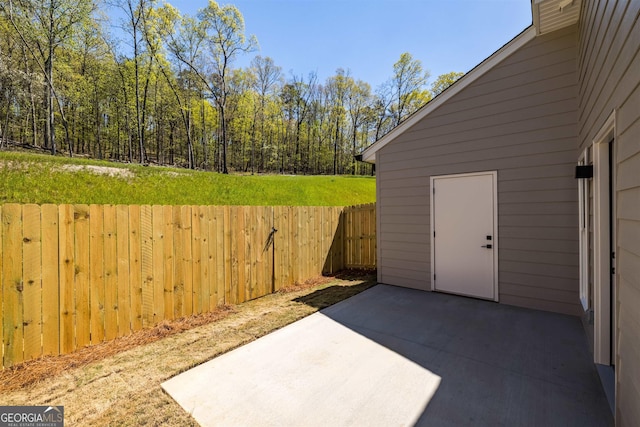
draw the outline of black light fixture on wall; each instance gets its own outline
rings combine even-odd
[[[593,177],[593,165],[578,165],[577,167],[576,165],[575,178],[578,179],[588,179]]]

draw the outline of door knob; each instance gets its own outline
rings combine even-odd
[[[492,244],[489,244],[481,246],[483,248],[487,248],[491,249],[492,248]]]

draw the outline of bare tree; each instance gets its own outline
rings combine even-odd
[[[256,77],[254,87],[258,95],[260,108],[259,112],[261,128],[260,135],[262,140],[264,140],[265,118],[265,108],[268,96],[282,79],[282,71],[281,67],[276,66],[273,60],[269,57],[264,58],[258,54],[251,62],[251,68]],[[254,137],[252,142],[251,159],[251,172],[254,173],[255,153],[255,148],[256,142]],[[264,151],[262,142],[261,147],[261,164],[264,164]]]

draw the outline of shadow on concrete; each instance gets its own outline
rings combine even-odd
[[[323,309],[332,305],[339,301],[349,298],[373,286],[373,284],[364,283],[359,285],[349,286],[340,286],[336,285],[325,288],[304,296],[293,299],[293,301],[305,304],[318,309]]]
[[[351,297],[363,291],[376,285],[375,275],[364,278],[366,279],[361,284],[350,286],[344,286],[334,285],[294,299],[292,301],[305,304],[318,309],[323,309],[343,300]],[[346,280],[362,279],[362,276],[349,276],[344,274],[334,276],[334,277]]]
[[[613,419],[588,348],[587,339],[579,318],[571,316],[515,307],[458,296],[378,285],[343,302],[322,310],[322,314],[423,367],[441,378],[440,385],[415,424],[421,426],[613,426]]]
[[[613,419],[588,349],[587,340],[579,318],[450,295],[375,284],[369,289],[198,366],[163,383],[162,387],[203,426],[289,425],[324,426],[533,426],[611,426]],[[299,302],[319,307],[349,291],[336,285],[300,298]]]

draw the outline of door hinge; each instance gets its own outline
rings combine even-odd
[[[436,281],[436,276],[434,273],[433,280]]]
[[[611,271],[611,275],[615,275],[615,256],[616,255],[615,252],[612,252],[611,255],[612,264]]]

